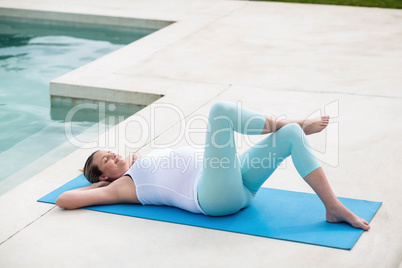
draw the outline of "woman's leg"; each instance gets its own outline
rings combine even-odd
[[[255,195],[264,182],[267,180],[276,169],[288,156],[292,156],[292,160],[299,174],[304,177],[321,166],[320,164],[314,156],[308,141],[301,127],[296,123],[292,123],[286,125],[279,130],[264,139],[240,155],[241,171],[244,185]]]
[[[256,146],[252,147],[240,156],[240,160],[242,168],[243,183],[254,195],[261,186],[287,156],[291,155],[294,164],[298,172],[317,194],[325,205],[327,212],[326,217],[328,222],[347,222],[357,228],[368,230],[370,227],[368,223],[354,214],[341,203],[334,194],[320,165],[313,155],[308,141],[305,134],[298,124],[288,124],[262,141]]]
[[[206,135],[206,140],[204,156],[204,166],[198,188],[198,198],[200,205],[206,214],[216,216],[233,214],[251,202],[254,196],[250,192],[243,184],[240,166],[234,141],[234,131],[246,134],[261,134],[264,128],[265,122],[265,116],[255,112],[239,107],[234,104],[225,102],[218,102],[211,108],[209,116],[209,126]]]
[[[359,228],[365,230],[369,230],[370,228],[369,223],[365,220],[359,217],[352,212],[343,205],[338,199],[333,192],[326,177],[322,168],[318,168],[306,176],[305,175],[304,179],[312,188],[317,194],[320,198],[324,204],[326,208],[326,218],[328,222],[347,222],[356,228]]]

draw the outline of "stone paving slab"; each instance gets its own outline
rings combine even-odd
[[[402,158],[401,121],[402,50],[402,14],[400,10],[298,4],[200,0],[97,1],[25,0],[18,1],[0,0],[0,15],[116,24],[138,23],[139,18],[150,25],[158,25],[153,20],[161,20],[172,24],[116,52],[54,80],[51,87],[54,94],[77,94],[84,89],[86,95],[116,90],[146,94],[161,94],[162,98],[96,140],[103,147],[125,154],[138,150],[145,155],[156,145],[177,141],[174,147],[192,143],[203,144],[204,132],[194,133],[189,140],[180,136],[183,125],[188,128],[202,126],[202,122],[190,123],[193,116],[205,117],[213,103],[220,100],[234,101],[268,115],[304,118],[324,112],[330,114],[333,119],[327,131],[310,139],[338,196],[385,202],[371,223],[373,229],[364,233],[352,250],[348,251],[198,228],[82,210],[65,211],[49,204],[36,203],[37,199],[79,174],[79,169],[93,149],[84,146],[0,198],[0,226],[0,267],[85,267],[136,266],[255,267],[339,267],[398,267],[402,264],[401,197],[402,182],[398,174]],[[311,192],[310,188],[298,177],[290,160],[263,185],[281,189]],[[146,135],[135,125],[142,120],[151,124],[153,106],[172,104],[154,118],[155,131]],[[143,146],[133,146],[130,136],[145,137]],[[237,137],[240,152],[248,147],[245,138]]]

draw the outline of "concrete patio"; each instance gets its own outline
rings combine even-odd
[[[100,137],[96,142],[97,147],[108,148],[123,155],[139,150],[142,155],[159,146],[199,145],[203,143],[204,132],[194,132],[190,138],[181,132],[204,126],[191,118],[206,116],[213,103],[220,100],[236,102],[265,114],[283,118],[305,118],[322,113],[332,116],[331,124],[325,132],[311,137],[311,141],[337,196],[384,202],[371,223],[371,230],[363,234],[353,248],[349,251],[265,238],[82,210],[66,211],[53,205],[35,202],[41,197],[80,174],[79,170],[94,147],[87,144],[0,197],[0,267],[285,267],[402,267],[402,196],[402,179],[399,173],[402,160],[402,37],[402,10],[267,2],[192,0],[118,0],[114,1],[94,0],[67,1],[55,0],[0,0],[0,16],[160,29],[150,35],[106,56],[52,81],[50,91],[52,96],[88,98],[111,101],[133,98],[143,104],[153,103]],[[275,172],[263,186],[296,191],[313,192],[298,175],[291,162],[287,161],[285,167]],[[238,137],[239,152],[249,148],[243,137]],[[139,128],[139,122],[145,122],[149,129]],[[141,142],[133,141],[131,137],[140,137]]]

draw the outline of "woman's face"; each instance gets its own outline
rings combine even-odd
[[[120,156],[113,153],[114,152],[100,150],[94,154],[93,163],[98,166],[102,174],[98,179],[103,180],[113,181],[121,177],[126,173],[129,168],[129,163],[125,159]]]

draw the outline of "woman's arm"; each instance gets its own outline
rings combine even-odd
[[[69,191],[65,192],[58,197],[56,201],[56,205],[62,208],[69,209],[74,209],[87,206],[96,205],[100,205],[122,203],[139,203],[136,193],[135,184],[129,176],[125,176],[109,184],[99,182],[89,186],[79,189]]]
[[[111,182],[109,181],[100,181],[95,183],[94,183],[88,186],[72,190],[70,191],[83,191],[97,188],[102,187],[108,186]]]

